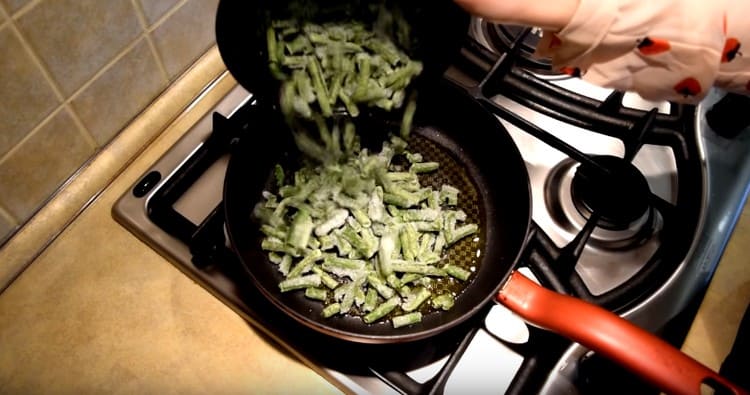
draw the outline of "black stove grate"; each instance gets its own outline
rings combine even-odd
[[[603,101],[594,100],[556,86],[516,64],[522,53],[526,32],[518,35],[506,54],[498,56],[469,38],[464,50],[465,55],[457,64],[467,75],[476,76],[477,84],[469,89],[475,98],[500,117],[566,154],[572,159],[599,172],[610,172],[607,166],[493,102],[490,98],[499,93],[538,112],[583,128],[621,139],[626,147],[625,160],[630,161],[644,144],[668,145],[675,154],[678,170],[679,194],[675,205],[652,194],[647,199],[663,219],[662,244],[647,264],[627,282],[601,295],[592,295],[574,269],[576,263],[599,217],[595,210],[583,230],[565,247],[558,248],[538,226],[533,225],[520,264],[529,267],[543,285],[561,293],[568,294],[619,312],[638,302],[666,280],[684,257],[694,236],[691,232],[697,225],[701,199],[700,163],[693,123],[694,107],[675,105],[669,115],[623,107],[621,93],[615,92]],[[211,136],[149,201],[148,214],[154,223],[189,246],[196,266],[205,270],[222,270],[241,285],[254,319],[269,327],[293,347],[327,367],[354,374],[373,373],[406,394],[428,394],[441,393],[447,377],[482,323],[483,314],[429,340],[395,345],[345,344],[357,356],[367,355],[367,366],[329,357],[331,348],[341,347],[343,342],[307,329],[275,308],[253,288],[228,247],[224,235],[223,209],[221,204],[198,226],[173,209],[177,200],[219,158],[230,153],[235,142],[245,134],[258,108],[251,101],[228,119],[214,113],[214,129]],[[525,358],[524,362],[507,393],[536,393],[570,344],[568,340],[548,332],[531,328],[530,341],[523,345],[506,344]],[[450,356],[440,374],[421,385],[405,374],[412,364],[421,364]],[[416,355],[415,359],[394,363],[393,353]]]

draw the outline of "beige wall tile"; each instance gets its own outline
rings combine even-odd
[[[82,138],[68,111],[63,109],[25,141],[0,164],[0,202],[18,219],[24,221],[72,174],[93,154],[93,150]]]
[[[2,2],[7,8],[10,12],[13,12],[19,9],[24,5],[30,1],[28,0],[2,0]]]
[[[133,4],[128,0],[46,0],[37,5],[18,20],[18,25],[46,65],[66,96],[71,94],[108,62],[118,54],[142,32]]]
[[[215,41],[215,30],[214,32],[216,10],[218,6],[218,0],[190,0],[164,22],[154,30],[153,35],[154,42],[161,56],[170,79],[174,79],[211,46]]]
[[[165,88],[167,83],[160,71],[146,40],[142,39],[130,51],[82,92],[72,103],[75,110],[87,128],[100,146],[106,143]]]
[[[0,157],[7,152],[17,143],[35,126],[58,105],[58,101],[50,85],[46,82],[40,69],[36,66],[12,29],[6,27],[0,30],[0,47],[4,56],[0,56],[0,117],[2,128],[0,135]]]
[[[2,245],[16,226],[11,220],[0,213],[0,245]]]
[[[148,23],[150,25],[154,24],[164,13],[176,4],[177,4],[179,0],[138,0],[140,3]]]

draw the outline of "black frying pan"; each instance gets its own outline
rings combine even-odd
[[[270,73],[268,65],[266,30],[272,19],[284,19],[304,13],[305,19],[317,22],[341,20],[356,20],[367,22],[374,18],[369,6],[382,3],[390,9],[399,9],[411,29],[410,42],[399,45],[411,58],[423,61],[424,71],[413,85],[419,86],[439,79],[458,53],[468,31],[470,16],[449,0],[306,0],[284,1],[262,0],[222,0],[219,4],[216,22],[216,40],[223,61],[240,85],[260,98],[263,105],[277,105],[280,83]]]
[[[258,223],[251,220],[251,211],[255,202],[259,201],[263,189],[273,190],[272,168],[277,163],[284,163],[286,168],[296,169],[298,156],[290,133],[280,116],[276,112],[258,111],[258,122],[233,153],[227,170],[224,197],[228,231],[231,242],[247,272],[263,294],[279,308],[307,326],[342,339],[368,343],[401,342],[425,338],[454,326],[471,316],[491,299],[505,279],[522,248],[530,221],[530,197],[528,177],[519,152],[510,137],[492,115],[460,89],[444,83],[438,88],[421,91],[415,119],[415,133],[410,142],[410,149],[423,154],[426,160],[438,160],[442,167],[434,181],[437,187],[448,182],[462,190],[461,201],[469,217],[468,221],[480,224],[481,243],[458,244],[452,250],[454,260],[476,259],[477,245],[481,250],[479,268],[472,282],[449,311],[426,315],[422,323],[394,330],[390,324],[367,325],[358,317],[338,316],[327,319],[321,317],[322,303],[307,299],[301,292],[281,293],[277,285],[283,278],[260,247],[261,234]],[[390,125],[393,130],[398,131],[399,125]],[[363,132],[359,133],[376,134],[376,130]],[[379,124],[382,131],[390,126]]]

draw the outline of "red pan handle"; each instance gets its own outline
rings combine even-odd
[[[497,295],[497,300],[530,323],[551,330],[567,337],[629,369],[668,394],[700,394],[702,382],[714,388],[724,387],[736,394],[749,394],[747,392],[649,332],[602,308],[575,298],[559,294],[538,285],[520,273],[514,271],[504,286]]]

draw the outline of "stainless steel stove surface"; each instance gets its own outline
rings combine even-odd
[[[552,71],[547,62],[526,58],[533,35],[523,36],[525,29],[492,25],[476,19],[462,59],[445,75],[491,105],[520,149],[530,175],[534,224],[519,270],[546,286],[603,306],[657,333],[704,290],[719,260],[745,198],[750,178],[750,165],[740,160],[750,152],[750,133],[727,139],[720,136],[705,123],[705,112],[720,98],[717,91],[698,107],[646,102],[635,95],[613,92]],[[502,306],[491,304],[473,319],[430,340],[391,346],[346,344],[346,354],[328,351],[342,346],[341,342],[310,331],[279,312],[251,288],[231,263],[234,258],[225,241],[221,212],[221,192],[232,140],[242,137],[221,127],[225,116],[251,124],[244,110],[253,103],[251,95],[238,86],[226,96],[211,114],[199,122],[155,164],[113,207],[113,215],[124,226],[257,327],[266,332],[338,386],[353,393],[596,393],[597,380],[586,376],[597,359],[584,348],[554,334],[530,327]],[[579,163],[592,162],[612,168],[618,179],[592,177]],[[633,389],[632,383],[617,383],[623,393]],[[396,350],[407,359],[395,361],[389,356]],[[507,48],[497,48],[506,34]],[[346,355],[367,355],[353,360]]]

